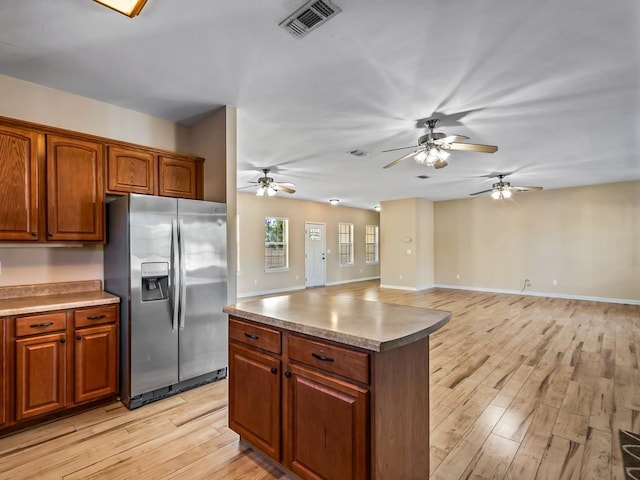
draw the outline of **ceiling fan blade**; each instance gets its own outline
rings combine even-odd
[[[511,186],[510,188],[511,190],[520,191],[536,191],[543,190],[543,187],[535,186]]]
[[[278,185],[282,187],[285,187],[295,189],[295,184],[290,182],[277,182],[277,186]]]
[[[449,143],[441,146],[445,148],[453,150],[467,151],[471,151],[487,153],[493,153],[498,150],[498,146],[478,144],[464,143]]]
[[[271,183],[271,186],[274,190],[279,191],[283,191],[290,194],[295,193],[295,190],[293,189],[278,183]]]
[[[402,150],[410,148],[416,148],[419,146],[417,145],[413,145],[411,146],[401,147],[393,149],[387,150],[382,151],[381,153],[391,152],[394,151]]]
[[[446,160],[438,159],[433,163],[433,167],[436,169],[440,169],[445,167],[449,164],[448,163]]]
[[[485,194],[493,191],[493,189],[488,189],[483,191],[472,193],[469,195],[473,196]]]
[[[238,187],[237,190],[245,189],[250,188],[255,188],[255,185],[247,185],[249,186]]]
[[[433,141],[435,142],[433,143],[440,145],[445,144],[449,144],[455,142],[462,142],[470,139],[469,138],[469,137],[458,135],[451,135],[438,140]]]
[[[383,167],[385,169],[392,167],[401,162],[417,154],[422,149],[419,149],[408,154],[388,164]]]

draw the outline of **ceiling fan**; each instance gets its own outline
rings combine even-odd
[[[482,195],[490,193],[492,198],[497,200],[511,197],[512,192],[516,191],[516,192],[520,191],[524,192],[529,191],[538,191],[543,189],[543,187],[537,186],[512,186],[509,182],[505,182],[504,179],[506,175],[502,174],[497,174],[498,182],[494,183],[491,189],[481,191],[470,194],[472,196]]]
[[[282,191],[291,194],[295,193],[295,184],[288,182],[275,182],[273,178],[268,176],[270,169],[265,167],[262,171],[264,175],[257,180],[248,182],[259,186],[256,192],[256,196],[274,196],[278,191]],[[248,188],[252,186],[242,187],[240,188]]]
[[[453,150],[472,151],[490,153],[497,151],[498,146],[467,143],[460,143],[470,138],[465,136],[457,135],[450,135],[448,136],[443,133],[433,131],[439,119],[428,119],[425,124],[430,131],[425,135],[421,136],[418,141],[418,148],[414,151],[384,166],[383,168],[389,168],[409,158],[414,157],[417,163],[432,166],[437,169],[446,167],[448,164],[447,159],[450,154],[445,150]],[[412,146],[383,151],[387,152],[399,150],[407,148],[416,148]]]

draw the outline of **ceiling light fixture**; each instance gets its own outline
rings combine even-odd
[[[94,1],[125,15],[131,18],[137,16],[145,5],[148,0],[94,0]]]
[[[335,199],[330,199],[329,202],[332,206],[335,206],[339,204],[337,203],[341,200],[333,198]]]
[[[496,200],[507,199],[511,197],[511,192],[509,188],[509,187],[504,188],[498,187],[499,188],[494,188],[494,189],[491,194],[491,197]]]
[[[380,212],[381,208],[380,205],[377,205],[373,207],[375,211]]]
[[[271,186],[262,186],[262,185],[257,189],[256,196],[262,197],[269,196],[267,197],[275,196],[277,192],[278,191]]]

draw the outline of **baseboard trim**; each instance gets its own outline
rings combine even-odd
[[[243,293],[238,293],[236,298],[244,298],[256,296],[275,294],[280,293],[284,293],[302,290],[305,290],[307,287],[303,285],[288,287],[284,288],[260,291]],[[334,282],[327,282],[324,286],[332,286],[344,284],[353,283],[364,281],[375,280],[380,279],[380,276],[375,276],[371,277],[367,277],[347,280],[343,280]],[[315,287],[309,287],[312,288],[317,288]]]
[[[374,276],[370,277],[366,277],[354,279],[336,281],[334,282],[329,282],[325,283],[325,286],[332,286],[346,284],[351,283],[355,283],[365,281],[375,280],[380,279],[380,276]]]
[[[607,303],[627,304],[634,305],[640,305],[640,300],[600,297],[564,294],[560,294],[547,292],[525,291],[486,288],[478,287],[473,287],[454,285],[436,284],[432,287],[439,288],[463,290],[486,292],[491,293],[511,294],[528,296],[543,297],[591,301]]]
[[[290,287],[285,288],[268,290],[262,291],[242,293],[237,293],[237,298],[242,298],[258,296],[289,292],[303,290],[307,287],[304,286],[296,286]]]
[[[436,286],[432,284],[423,286],[415,287],[401,286],[393,285],[381,284],[380,287],[381,288],[400,290],[413,291],[420,291],[429,289],[434,287]]]

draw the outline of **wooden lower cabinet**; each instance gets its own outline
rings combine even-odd
[[[11,317],[0,318],[0,422],[0,429],[40,418],[49,418],[55,413],[97,400],[113,397],[118,394],[119,308],[116,303],[72,310],[63,310]]]
[[[429,338],[425,337],[408,344],[383,352],[369,351],[231,316],[229,322],[229,427],[302,479],[317,480],[350,480],[427,479],[429,475]]]
[[[0,318],[0,429],[7,421],[7,386],[8,382],[7,379],[6,356],[6,346],[5,341],[6,323],[10,319]]]
[[[362,480],[368,478],[368,400],[369,392],[363,388],[296,365],[289,365],[286,372],[290,374],[286,381],[287,397],[285,430],[287,434],[285,463],[291,471],[302,477],[311,479]]]
[[[268,355],[232,344],[229,348],[229,424],[231,428],[273,458],[279,461],[281,456],[280,442],[281,420],[281,406],[280,395],[281,387],[280,360]]]
[[[365,386],[334,375],[331,371],[306,367],[297,357],[306,353],[312,361],[323,362],[310,355],[315,352],[322,359],[327,359],[323,355],[333,355],[330,368],[340,371],[352,372],[359,378],[369,378],[368,354],[304,339],[294,335],[235,319],[229,319],[229,426],[241,436],[303,479],[322,480],[364,480],[369,478],[369,389]],[[358,363],[361,355],[367,358],[365,363]],[[281,364],[287,368],[281,371]],[[306,350],[314,347],[314,352]]]
[[[117,342],[117,329],[115,324],[106,325],[79,329],[75,330],[76,341],[75,348],[75,392],[74,399],[77,404],[97,399],[117,393],[117,357],[118,353]]]
[[[37,335],[32,337],[16,340],[16,420],[22,420],[54,411],[64,408],[66,403],[65,395],[66,379],[66,359],[67,351],[66,334],[64,332],[45,335]]]

